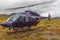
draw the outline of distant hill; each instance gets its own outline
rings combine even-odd
[[[9,15],[5,14],[0,14],[0,22],[2,22],[6,21],[9,17]]]
[[[60,17],[53,17],[55,18],[51,18],[54,19],[60,19]]]
[[[10,16],[6,14],[0,14],[0,19],[7,18]]]
[[[2,19],[10,17],[12,15],[16,14],[17,13],[13,13],[11,14],[7,15],[9,14],[0,14],[0,19]]]

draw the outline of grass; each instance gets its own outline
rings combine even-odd
[[[54,38],[49,39],[52,40],[58,40],[60,39]]]
[[[22,34],[21,32],[17,32],[17,33],[10,33],[10,34],[7,33],[8,30],[6,29],[2,29],[0,25],[0,40],[49,40],[48,37],[46,35],[48,35],[48,36],[55,36],[55,35],[59,35],[60,38],[60,28],[59,28],[60,27],[60,20],[51,20],[50,22],[48,20],[42,20],[37,24],[37,26],[34,26],[32,28],[37,28],[37,27],[45,27],[46,29],[44,29],[44,31],[41,32],[35,33],[34,34],[31,34],[27,36],[22,38],[19,38],[21,36],[25,34],[33,33],[34,32],[34,30],[31,31],[28,31],[28,32],[23,32]],[[1,24],[3,22],[6,21],[6,20],[8,17],[7,18],[0,19]],[[50,40],[59,40],[58,38],[50,38]],[[16,37],[18,37],[16,38]],[[47,29],[48,28],[48,29]],[[36,30],[35,30],[36,31]],[[44,35],[45,35],[45,36]]]
[[[41,21],[38,25],[38,26],[49,27],[60,27],[60,20],[50,20],[52,21],[45,20],[41,20]]]

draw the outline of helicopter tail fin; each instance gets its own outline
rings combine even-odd
[[[49,12],[48,17],[41,17],[41,19],[46,19],[50,21],[51,19],[51,14]]]

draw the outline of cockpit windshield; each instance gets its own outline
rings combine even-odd
[[[13,15],[6,21],[10,22],[13,22],[14,21],[18,18],[20,14],[18,13]]]

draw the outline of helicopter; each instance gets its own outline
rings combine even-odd
[[[26,27],[31,28],[31,26],[36,25],[40,22],[41,19],[47,18],[49,17],[41,17],[38,13],[31,11],[27,10],[27,11],[20,13],[13,14],[10,18],[7,18],[9,19],[0,25],[8,28],[9,28],[9,31],[12,27],[13,29],[17,27],[21,27],[22,28],[28,26]],[[50,19],[49,18],[49,20],[50,20]]]
[[[31,26],[36,25],[41,21],[39,20],[46,18],[50,19],[50,17],[43,17],[41,16],[37,13],[33,11],[27,10],[27,11],[19,13],[16,13],[10,16],[7,20],[8,21],[6,21],[2,23],[1,22],[1,26],[9,28],[10,31],[12,27],[14,30],[17,26],[19,28],[22,27],[20,28],[26,27],[31,28]],[[10,10],[13,10],[21,8],[32,7],[30,6],[40,5],[38,4],[34,4],[34,5],[27,6],[15,8],[8,9]]]

